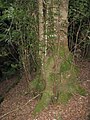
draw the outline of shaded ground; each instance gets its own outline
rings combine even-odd
[[[86,117],[89,115],[90,107],[89,94],[86,94],[88,95],[84,97],[79,95],[75,95],[71,98],[66,106],[62,105],[58,105],[54,104],[55,105],[49,105],[48,108],[45,109],[35,118],[32,117],[32,113],[34,108],[37,103],[37,101],[36,99],[32,99],[29,94],[26,94],[27,90],[27,85],[25,81],[25,78],[23,78],[18,85],[17,85],[13,88],[7,93],[5,94],[5,98],[3,102],[1,103],[0,108],[0,120],[90,120],[90,118]],[[85,89],[90,93],[90,62],[84,61],[80,62],[77,62],[77,64],[80,68],[80,84],[82,84]],[[9,84],[12,84],[11,80],[7,80],[0,84],[0,91],[3,92],[6,88],[5,86]]]

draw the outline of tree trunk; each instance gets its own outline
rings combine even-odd
[[[44,20],[43,7],[43,0],[38,0],[39,12],[39,54],[41,61],[41,76],[44,78],[41,78],[45,80],[45,76],[44,73],[45,75],[44,67],[45,53],[45,47],[44,34]]]
[[[73,84],[75,83],[74,80],[76,79],[76,75],[74,66],[72,63],[72,58],[69,52],[68,48],[67,31],[68,24],[67,20],[68,10],[68,0],[60,0],[60,4],[54,0],[53,0],[50,5],[51,5],[51,12],[53,12],[53,16],[52,19],[54,24],[53,29],[55,30],[56,28],[56,33],[53,33],[53,35],[57,35],[58,36],[50,40],[50,36],[48,39],[49,39],[47,44],[51,45],[51,47],[53,42],[53,49],[50,49],[50,51],[47,50],[47,56],[43,57],[43,62],[42,62],[44,66],[43,69],[45,84],[46,82],[45,88],[42,95],[41,99],[37,105],[35,109],[35,113],[40,111],[49,104],[52,100],[52,99],[59,102],[65,102],[70,98],[74,91],[73,87],[74,88],[75,88]],[[39,0],[39,33],[40,31],[39,37],[40,41],[43,41],[43,33],[44,33],[43,24],[42,10],[40,9],[43,9],[42,4],[41,5],[42,1],[43,0]],[[54,13],[56,14],[57,12],[57,7],[58,9],[59,14],[56,15],[54,15]],[[50,21],[46,22],[49,24]],[[47,28],[50,29],[51,26]],[[40,32],[41,30],[42,32]]]

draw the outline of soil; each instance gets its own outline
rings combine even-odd
[[[33,98],[29,95],[31,94],[27,94],[28,88],[27,90],[27,85],[24,77],[21,79],[19,83],[7,92],[5,93],[4,91],[6,90],[7,86],[12,84],[15,81],[16,77],[13,78],[2,82],[1,84],[0,82],[0,94],[4,93],[4,100],[0,105],[0,120],[90,120],[90,100],[89,102],[90,95],[89,97],[90,92],[90,62],[86,61],[78,61],[75,63],[79,66],[80,70],[80,75],[79,75],[80,83],[88,92],[89,94],[85,95],[87,96],[81,96],[77,94],[72,97],[66,105],[58,104],[51,104],[46,108],[38,115],[34,118],[32,114],[35,106],[37,104],[38,100],[39,99],[34,99],[38,97],[37,95],[35,98]]]

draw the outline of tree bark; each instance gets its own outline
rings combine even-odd
[[[39,112],[51,102],[53,98],[61,102],[66,101],[67,101],[70,96],[71,96],[72,92],[71,88],[69,88],[70,80],[72,81],[76,76],[74,69],[74,66],[72,64],[72,57],[70,55],[68,48],[67,30],[68,24],[67,20],[68,10],[68,1],[66,0],[60,0],[60,3],[58,7],[58,3],[56,4],[55,2],[57,1],[53,0],[50,5],[53,5],[50,7],[54,7],[51,10],[51,12],[57,13],[57,7],[59,10],[60,14],[56,16],[53,16],[53,20],[54,24],[53,28],[55,28],[57,32],[60,32],[57,34],[57,38],[53,39],[53,44],[54,49],[51,50],[49,55],[48,53],[47,56],[43,57],[44,59],[42,60],[45,60],[43,69],[45,81],[46,84],[41,99],[37,105],[35,109],[35,112]],[[44,30],[42,26],[44,25],[40,23],[44,22],[43,21],[42,19],[43,19],[42,15],[42,11],[41,9],[43,8],[41,2],[42,4],[42,0],[40,0],[39,3],[39,30],[40,34],[39,35],[41,41],[43,41],[43,32],[41,32],[40,31]],[[56,33],[52,33],[55,35],[56,35]],[[48,44],[53,45],[49,43],[48,43]],[[50,29],[49,26],[48,29]],[[49,24],[50,20],[48,23]],[[48,42],[50,41],[49,39]]]
[[[39,12],[39,54],[41,61],[41,75],[45,81],[45,72],[44,67],[45,53],[45,47],[44,34],[44,19],[43,6],[43,0],[38,0]]]

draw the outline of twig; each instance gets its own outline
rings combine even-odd
[[[39,94],[37,95],[31,99],[27,101],[24,105],[13,110],[6,113],[1,116],[0,115],[0,119],[1,119],[6,116],[10,114],[19,110],[26,106],[26,105],[41,95]]]

